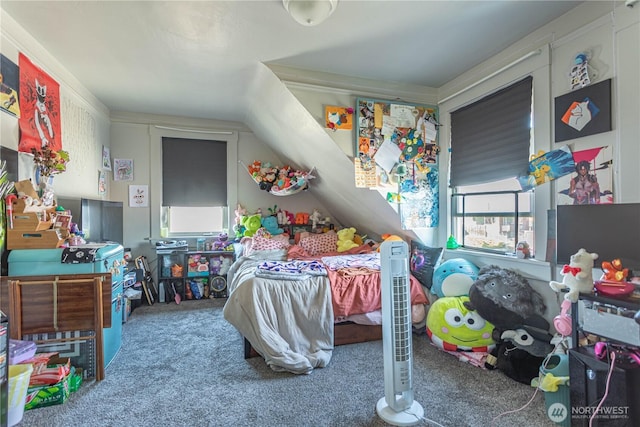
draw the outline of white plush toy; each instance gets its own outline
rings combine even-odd
[[[591,293],[594,286],[592,272],[594,260],[598,258],[598,253],[589,253],[582,247],[577,253],[571,256],[569,265],[564,265],[562,270],[563,280],[562,282],[551,281],[549,284],[554,291],[559,292],[565,289],[570,291],[563,298],[572,302],[577,302],[580,293]]]

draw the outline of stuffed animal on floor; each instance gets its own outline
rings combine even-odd
[[[549,284],[553,291],[560,292],[568,288],[568,293],[563,297],[573,303],[577,302],[580,293],[592,293],[594,286],[592,272],[594,260],[598,258],[598,253],[589,253],[582,247],[577,253],[571,256],[569,265],[564,265],[561,271],[563,278],[563,282],[551,281]]]
[[[469,311],[464,304],[470,300],[467,296],[459,296],[455,297],[442,297],[433,302],[428,312],[426,321],[427,333],[433,344],[444,350],[451,351],[463,351],[486,352],[492,350],[495,343],[492,337],[493,326],[474,311]]]
[[[433,274],[431,292],[440,297],[445,297],[469,295],[469,289],[478,277],[479,269],[476,265],[466,259],[458,258],[454,258],[442,262],[436,269]]]
[[[545,357],[554,350],[551,341],[554,337],[545,330],[540,330],[526,326],[521,327],[513,330],[507,330],[502,333],[500,339],[509,342],[514,346],[529,353],[534,356]]]
[[[337,234],[338,239],[337,242],[337,252],[344,252],[348,250],[359,246],[354,241],[355,234],[356,230],[353,226],[348,228],[344,228],[338,231]]]
[[[518,348],[512,343],[508,341],[503,341],[497,345],[487,358],[484,367],[490,370],[497,369],[501,371],[510,378],[523,384],[530,385],[532,380],[538,377],[540,368],[545,358],[536,356]]]
[[[479,315],[491,323],[501,332],[505,330],[514,329],[527,323],[531,323],[532,318],[536,319],[535,322],[540,323],[546,310],[546,306],[541,295],[532,288],[526,278],[512,270],[504,269],[494,265],[490,265],[480,269],[478,277],[469,290],[469,301],[466,305],[467,309],[477,311]]]

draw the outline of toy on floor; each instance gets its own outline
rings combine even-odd
[[[550,287],[556,292],[560,292],[564,290],[568,290],[564,297],[573,303],[577,302],[579,294],[583,293],[587,294],[593,292],[594,284],[592,274],[594,261],[598,258],[598,253],[589,253],[583,247],[570,257],[570,264],[564,265],[561,271],[563,278],[562,282],[553,281],[549,282]]]
[[[432,281],[431,292],[440,297],[445,297],[469,295],[469,289],[478,277],[479,269],[476,265],[466,259],[458,258],[453,258],[443,262],[434,270]]]
[[[514,271],[491,265],[480,269],[478,277],[469,290],[469,301],[467,308],[475,310],[484,318],[491,323],[501,332],[505,330],[513,329],[526,324],[538,325],[542,328],[549,323],[542,318],[546,310],[546,306],[541,295],[532,288],[527,279]]]
[[[534,356],[545,357],[552,352],[553,348],[551,341],[553,337],[547,331],[543,330],[536,331],[528,327],[524,327],[511,330],[507,330],[501,333],[501,340],[508,341],[516,347],[529,353]]]
[[[451,351],[462,351],[485,352],[492,350],[495,344],[492,335],[493,325],[481,317],[477,312],[468,310],[464,303],[469,301],[468,296],[458,296],[454,297],[443,297],[436,300],[431,306],[428,312],[426,321],[427,333],[433,344],[444,350]]]

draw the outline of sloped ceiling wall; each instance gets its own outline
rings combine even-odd
[[[399,216],[390,204],[376,191],[355,187],[353,162],[340,148],[291,92],[267,66],[258,64],[254,73],[255,77],[246,94],[246,105],[248,105],[244,122],[264,143],[268,145],[285,160],[303,169],[316,168],[316,178],[310,182],[310,190],[340,224],[355,227],[359,233],[378,238],[381,233],[397,234],[409,239],[418,238],[413,231],[402,230]]]

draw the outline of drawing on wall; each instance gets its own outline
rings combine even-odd
[[[330,129],[334,130],[351,130],[353,121],[353,108],[349,107],[329,106],[325,106],[325,126]]]
[[[24,55],[19,53],[19,71],[20,79],[19,88],[20,92],[21,113],[19,121],[20,132],[19,151],[30,153],[32,149],[39,150],[47,145],[52,151],[58,151],[62,149],[60,117],[60,105],[59,84],[41,69],[36,66]]]
[[[102,196],[106,194],[106,174],[103,170],[99,170],[98,189],[98,194]]]
[[[0,109],[17,117],[20,118],[19,85],[19,70],[17,65],[2,54],[0,54]]]
[[[129,207],[138,208],[144,207],[148,207],[148,185],[129,185]]]
[[[114,159],[113,172],[115,181],[133,181],[133,159]]]
[[[102,151],[102,168],[105,170],[111,170],[110,149],[109,147],[103,146]]]
[[[614,203],[613,186],[613,161],[612,150],[611,146],[606,146],[573,152],[573,158],[575,166],[573,173],[557,180],[559,190],[558,195],[558,205],[577,204],[609,204]]]
[[[612,127],[611,108],[611,79],[585,87],[555,98],[555,142],[559,142],[604,132],[610,131]]]
[[[540,152],[536,155],[532,155],[529,164],[527,174],[517,177],[523,191],[527,191],[537,186],[554,180],[573,172],[575,167],[573,156],[569,147],[566,145],[559,149],[553,150],[546,153]]]
[[[399,205],[402,229],[408,229],[436,227],[439,225],[439,198],[438,165],[431,165],[425,173],[418,172],[415,168],[409,175],[413,175],[413,179],[405,179],[400,185],[400,196],[401,200]]]
[[[356,188],[375,188],[377,180],[376,175],[376,169],[370,167],[364,168],[359,158],[354,158],[355,174],[355,184]]]

